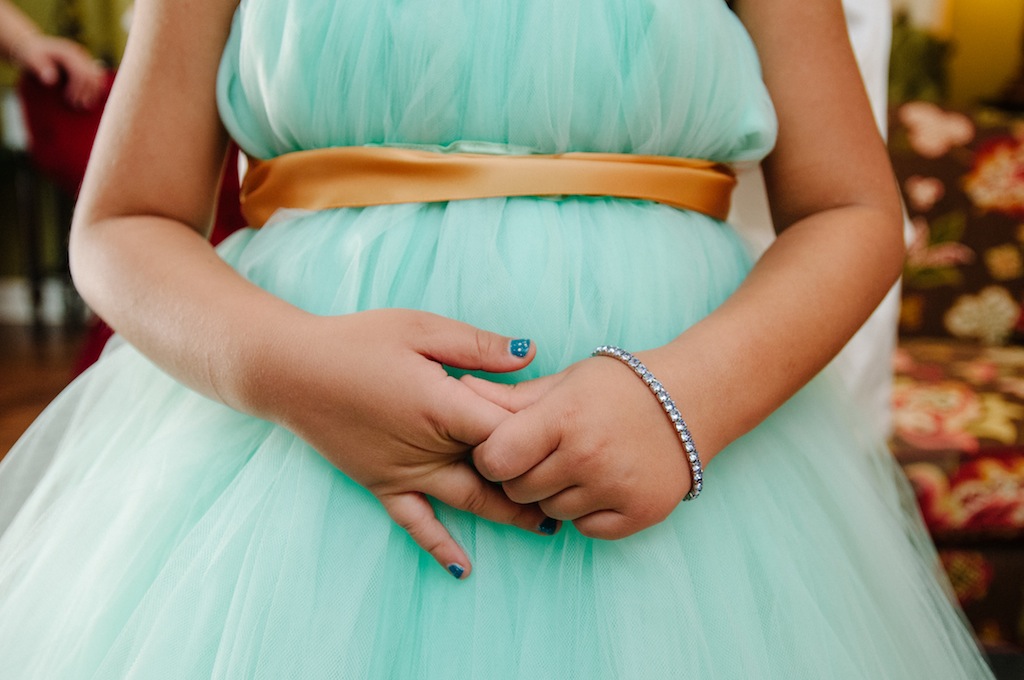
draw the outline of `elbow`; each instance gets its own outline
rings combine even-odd
[[[87,255],[91,251],[90,242],[93,236],[89,226],[79,210],[75,212],[71,227],[68,246],[68,261],[71,278],[74,285],[79,294],[90,307],[95,306],[92,297],[92,275],[91,258]]]
[[[905,234],[905,214],[898,185],[894,177],[887,173],[889,177],[860,185],[858,189],[849,193],[846,200],[839,206],[841,211],[847,211],[853,219],[845,223],[854,230],[846,240],[846,248],[870,269],[870,277],[876,281],[883,295],[897,282],[902,275],[907,254],[907,244]],[[858,257],[852,253],[857,251],[861,252]]]
[[[894,239],[896,241],[891,248],[891,255],[892,259],[890,272],[891,283],[894,284],[899,280],[903,273],[907,255],[907,246],[904,229],[904,217],[901,212],[897,223],[897,227]]]
[[[89,307],[102,316],[107,305],[108,299],[116,287],[110,285],[110,274],[119,268],[116,255],[120,249],[115,239],[119,225],[116,218],[103,218],[83,209],[81,202],[73,215],[68,244],[68,263],[72,281],[79,294]]]
[[[111,259],[111,251],[117,249],[110,237],[114,235],[112,219],[105,219],[89,209],[86,202],[80,201],[75,210],[71,225],[68,246],[68,263],[72,281],[79,294],[90,308],[101,314],[104,306],[104,295],[109,285],[105,282],[110,270],[116,266]]]
[[[890,287],[899,279],[903,272],[907,251],[907,245],[905,233],[905,214],[898,190],[895,186],[871,208],[876,215],[879,247],[879,268]]]

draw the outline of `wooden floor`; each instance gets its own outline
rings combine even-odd
[[[70,380],[84,335],[83,330],[66,330],[62,328],[46,328],[39,334],[33,334],[31,327],[0,325],[0,459],[4,456],[24,431],[53,398]]]

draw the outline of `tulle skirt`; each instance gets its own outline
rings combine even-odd
[[[20,679],[343,678],[582,678],[815,678],[970,679],[991,677],[939,578],[939,567],[902,481],[881,443],[870,441],[845,408],[841,389],[825,373],[709,464],[701,498],[681,505],[665,522],[620,541],[589,540],[568,524],[554,537],[537,536],[437,505],[439,516],[475,562],[472,577],[456,582],[392,523],[376,500],[292,433],[213,402],[174,382],[128,344],[120,344],[62,394],[17,444],[0,468],[0,676]],[[284,216],[260,231],[241,231],[222,245],[219,253],[244,276],[298,306],[325,315],[389,306],[429,310],[537,343],[538,358],[524,371],[494,379],[521,380],[560,370],[605,342],[638,351],[665,343],[723,302],[750,268],[741,243],[727,225],[653,204],[609,199],[487,199]],[[682,410],[700,393],[674,395]]]

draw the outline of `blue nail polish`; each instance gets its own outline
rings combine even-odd
[[[460,565],[456,563],[452,563],[447,566],[448,571],[457,579],[461,579],[466,570]]]
[[[511,354],[520,358],[524,357],[528,354],[531,343],[531,340],[527,339],[515,339],[510,342],[509,350]]]
[[[553,535],[557,528],[557,520],[552,518],[548,517],[540,524],[538,528],[540,532],[549,535]]]

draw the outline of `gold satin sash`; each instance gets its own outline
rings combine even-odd
[[[731,192],[737,180],[728,166],[710,161],[659,156],[594,153],[569,153],[553,155],[501,155],[458,153],[444,153],[388,147],[341,147],[288,153],[267,161],[252,158],[241,188],[241,209],[250,226],[261,227],[279,207],[313,210],[418,202],[432,202],[495,197],[568,195],[605,196],[648,200],[699,212],[724,220],[728,214]]]

